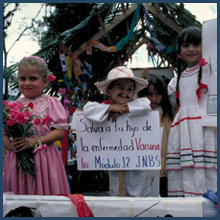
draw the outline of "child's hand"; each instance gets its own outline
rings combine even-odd
[[[110,112],[107,119],[108,121],[112,120],[110,121],[115,122],[118,117],[120,114],[121,113],[115,112]]]
[[[111,110],[108,116],[108,122],[110,119],[113,123],[114,122],[117,120],[118,116],[124,113],[128,113],[129,111],[128,105],[126,104],[112,104],[109,108],[109,110]]]
[[[126,108],[127,104],[111,104],[109,107],[107,112],[116,112],[122,114],[126,112],[127,112],[127,106]]]
[[[125,104],[123,105],[124,109],[124,113],[129,113],[129,109],[127,104]]]
[[[12,142],[12,143],[14,147],[14,152],[18,152],[29,148],[34,147],[35,143],[36,145],[38,140],[37,138],[26,138],[18,137],[20,138],[15,138]]]

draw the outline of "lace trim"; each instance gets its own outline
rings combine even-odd
[[[62,122],[58,122],[56,123],[52,123],[50,124],[50,128],[63,129],[68,129],[68,123],[64,122],[60,123]]]

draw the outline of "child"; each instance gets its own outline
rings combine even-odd
[[[163,78],[154,74],[153,74],[148,73],[146,77],[149,83],[148,86],[139,92],[138,93],[138,97],[146,97],[151,101],[150,105],[153,111],[154,110],[160,111],[160,115],[161,121],[160,121],[162,129],[162,133],[161,154],[161,161],[160,182],[160,196],[165,197],[167,197],[167,173],[165,169],[166,156],[167,148],[168,137],[170,128],[171,121],[173,120],[174,114],[174,109],[169,99],[168,93],[167,90],[167,85],[163,79]]]
[[[86,118],[95,122],[102,122],[106,120],[110,120],[115,121],[120,114],[128,113],[129,117],[146,114],[151,111],[149,99],[145,98],[134,99],[134,94],[144,88],[147,84],[146,80],[134,77],[132,70],[128,68],[123,66],[119,66],[112,69],[108,74],[107,79],[101,82],[98,82],[95,84],[99,90],[100,90],[110,98],[103,103],[93,102],[88,102],[84,107],[83,111]],[[148,179],[149,177],[147,171],[140,170],[128,171],[123,171],[124,191],[124,196],[148,196],[150,192]],[[109,171],[109,180],[110,196],[120,196],[119,177],[119,171]]]
[[[187,63],[187,68],[182,73],[179,71],[177,79],[171,81],[169,87],[169,91],[175,91],[176,89],[177,102],[180,106],[178,113],[177,113],[171,126],[168,142],[168,146],[166,164],[166,168],[168,171],[168,196],[182,196],[186,197],[191,196],[201,196],[209,190],[217,191],[217,143],[216,128],[207,127],[203,127],[200,107],[199,103],[200,93],[205,92],[202,88],[206,88],[206,85],[201,83],[202,77],[202,70],[199,65],[199,61],[202,56],[201,34],[201,30],[195,27],[188,27],[179,34],[177,41],[178,51],[178,57]]]
[[[18,98],[18,101],[26,105],[31,102],[35,105],[31,113],[40,117],[44,117],[49,113],[50,121],[45,124],[34,125],[34,130],[40,137],[33,137],[16,138],[12,140],[5,133],[3,137],[3,144],[7,151],[4,169],[4,177],[3,192],[10,191],[16,194],[45,195],[68,194],[69,190],[67,179],[63,163],[58,150],[54,143],[57,140],[61,139],[64,135],[64,129],[68,128],[67,118],[63,107],[57,98],[43,94],[43,90],[48,84],[48,70],[46,62],[38,56],[32,56],[28,57],[24,57],[20,62],[18,68],[18,83],[19,89],[23,96]],[[18,152],[30,148],[38,143],[38,138],[40,138],[41,143],[47,145],[47,147],[35,153],[35,157],[36,177],[34,177],[28,173],[24,174],[16,161],[16,152]]]

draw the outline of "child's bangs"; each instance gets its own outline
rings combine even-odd
[[[191,43],[195,45],[199,45],[201,42],[201,36],[197,35],[199,34],[195,34],[189,33],[191,34],[185,34],[185,36],[184,36],[182,44],[187,43]]]
[[[189,29],[184,33],[182,35],[179,39],[179,45],[181,45],[185,43],[191,43],[195,45],[199,45],[201,42],[201,33],[199,29],[195,28],[193,28],[195,29],[191,28]]]

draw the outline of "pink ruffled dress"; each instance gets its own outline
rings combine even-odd
[[[29,174],[23,174],[16,161],[16,154],[13,152],[8,150],[6,154],[4,169],[3,191],[5,192],[9,191],[18,194],[41,195],[47,195],[68,194],[70,193],[68,183],[64,166],[61,156],[55,144],[54,143],[49,145],[44,149],[37,152],[35,156],[36,175],[35,179]],[[30,102],[34,103],[34,108],[31,113],[37,116],[43,117],[49,114],[50,118],[50,122],[43,125],[34,125],[34,128],[38,135],[43,136],[53,128],[62,129],[67,129],[68,125],[65,111],[61,103],[56,97],[52,97],[47,95],[43,95],[32,99],[20,98],[17,100],[26,105]]]

